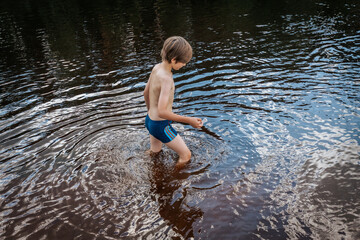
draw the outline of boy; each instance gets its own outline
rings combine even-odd
[[[162,143],[175,151],[180,156],[176,166],[183,166],[191,159],[191,153],[183,140],[170,125],[172,121],[180,122],[189,124],[195,128],[201,128],[203,124],[200,118],[182,116],[172,112],[172,107],[174,96],[175,87],[173,77],[172,70],[178,70],[187,64],[190,60],[192,56],[192,49],[189,43],[184,38],[177,36],[169,38],[165,41],[161,52],[162,62],[154,66],[144,91],[144,97],[148,112],[145,121],[145,125],[150,134],[151,153],[152,152],[156,153],[161,151]]]

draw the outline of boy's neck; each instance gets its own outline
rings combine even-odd
[[[167,72],[172,73],[172,67],[171,63],[166,62],[168,61],[163,61],[161,64],[162,66]]]

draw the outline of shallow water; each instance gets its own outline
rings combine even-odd
[[[7,0],[0,3],[0,145],[0,239],[168,239],[333,239],[360,239],[360,186],[359,130],[360,126],[360,5],[358,1],[256,1],[103,1],[24,1],[20,5]],[[194,57],[187,66],[174,74],[176,91],[174,111],[180,114],[202,117],[206,126],[199,131],[183,124],[173,124],[186,141],[193,154],[192,162],[180,171],[175,171],[176,154],[166,148],[157,156],[148,156],[149,140],[144,124],[146,109],[142,94],[152,66],[158,62],[163,40],[172,35],[181,35],[188,39],[194,49]]]

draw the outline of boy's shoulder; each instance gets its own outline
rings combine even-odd
[[[155,78],[156,79],[160,80],[161,81],[173,81],[173,79],[172,74],[170,74],[167,72],[162,68],[161,68],[160,64],[158,64],[154,66],[152,70],[152,74]]]

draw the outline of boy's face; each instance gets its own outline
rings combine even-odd
[[[185,64],[187,63],[183,63],[179,61],[177,61],[174,59],[172,59],[171,63],[172,67],[174,70],[178,70],[187,65]]]

